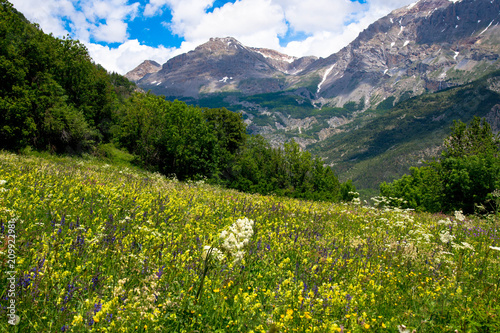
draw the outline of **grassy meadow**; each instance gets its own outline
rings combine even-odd
[[[368,207],[360,203],[338,204],[304,201],[273,196],[250,195],[207,185],[201,182],[183,183],[125,166],[109,165],[101,161],[0,153],[0,262],[1,268],[0,331],[15,332],[408,332],[500,332],[500,223],[494,218],[434,215],[403,210]]]

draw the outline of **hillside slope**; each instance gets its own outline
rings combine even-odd
[[[337,128],[337,134],[323,141],[309,146],[312,151],[320,155],[338,172],[342,179],[352,179],[359,187],[376,189],[381,181],[391,181],[408,172],[410,166],[419,166],[424,161],[438,156],[443,141],[449,134],[454,120],[470,121],[474,115],[487,118],[495,133],[500,132],[500,72],[496,72],[484,78],[471,83],[432,94],[428,94],[406,100],[387,109],[369,110],[352,122]]]

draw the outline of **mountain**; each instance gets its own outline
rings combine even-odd
[[[476,115],[489,116],[492,121],[500,108],[498,71],[500,67],[500,2],[489,0],[421,0],[397,10],[371,24],[355,40],[338,52],[326,58],[294,58],[272,50],[247,47],[232,38],[214,38],[190,52],[171,59],[158,71],[147,75],[136,81],[140,87],[171,99],[176,98],[205,107],[224,107],[243,114],[249,132],[265,135],[275,146],[293,138],[304,148],[320,156],[338,172],[341,179],[353,178],[358,188],[375,189],[381,181],[389,181],[400,176],[412,166],[439,153],[441,143],[455,118],[466,121]],[[464,92],[469,99],[462,99]],[[374,170],[372,177],[366,174]]]
[[[141,71],[143,64],[126,75],[141,87],[162,95],[182,98],[191,97],[196,99],[208,94],[233,92],[248,95],[281,91],[299,91],[306,86],[309,91],[308,97],[315,104],[341,107],[347,102],[365,100],[365,108],[376,105],[392,95],[399,99],[462,84],[478,78],[487,72],[499,68],[500,32],[500,2],[488,0],[420,0],[413,4],[394,11],[371,25],[344,49],[324,59],[312,57],[297,58],[288,56],[273,50],[246,47],[233,38],[214,38],[194,50],[171,59],[158,71]]]
[[[200,95],[221,92],[241,92],[248,95],[278,91],[286,89],[286,76],[299,72],[317,59],[313,57],[297,58],[282,54],[276,51],[267,49],[246,47],[232,37],[225,38],[214,38],[192,51],[173,58],[163,65],[161,69],[149,73],[145,72],[141,78],[126,74],[129,78],[137,82],[141,88],[166,96],[198,98]],[[134,69],[131,73],[139,73],[144,67],[142,63],[138,68]]]
[[[397,101],[402,97],[414,96],[462,84],[478,78],[488,72],[499,68],[500,34],[500,2],[487,0],[464,0],[460,1],[436,0],[421,0],[409,6],[396,10],[371,25],[346,47],[339,52],[317,62],[305,73],[301,73],[301,77],[318,76],[323,77],[316,93],[316,98],[325,98],[331,105],[340,106],[349,101],[359,101],[363,99],[372,106],[391,96],[395,96]]]
[[[154,73],[160,70],[162,67],[160,64],[152,60],[146,60],[138,66],[133,70],[127,73],[125,76],[128,80],[135,82],[141,79],[148,74]]]

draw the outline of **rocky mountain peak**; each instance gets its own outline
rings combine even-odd
[[[221,55],[225,54],[225,55],[229,54],[233,55],[240,51],[246,49],[239,41],[234,38],[230,37],[220,38],[216,37],[214,38],[210,38],[209,41],[195,48],[194,52],[206,54],[213,56]]]
[[[319,75],[322,79],[315,98],[325,100],[336,106],[341,106],[350,101],[372,100],[377,103],[391,96],[395,97],[397,103],[399,96],[414,96],[465,83],[482,75],[476,68],[483,67],[488,71],[498,69],[499,49],[500,41],[497,36],[500,31],[500,2],[488,0],[463,0],[459,1],[441,0],[421,0],[394,11],[370,25],[350,44],[339,52],[317,62],[302,75],[306,76]]]
[[[141,79],[148,74],[154,73],[160,70],[161,70],[162,66],[160,64],[153,60],[145,60],[145,61],[141,63],[141,64],[131,71],[126,74],[125,77],[131,81],[136,82]]]

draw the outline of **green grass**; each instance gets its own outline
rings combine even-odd
[[[403,210],[367,207],[357,204],[334,204],[246,194],[207,185],[202,182],[180,183],[152,173],[95,160],[0,153],[0,262],[2,278],[0,332],[339,332],[397,332],[400,324],[418,332],[492,332],[500,330],[499,274],[500,270],[500,244],[497,219],[423,214]],[[14,327],[8,323],[7,307],[13,301],[20,320]],[[234,230],[239,219],[253,223],[251,230],[240,232]],[[240,245],[238,252],[228,241],[231,231]],[[9,235],[15,235],[15,247],[8,248]],[[15,271],[13,284],[8,283],[9,271]]]

